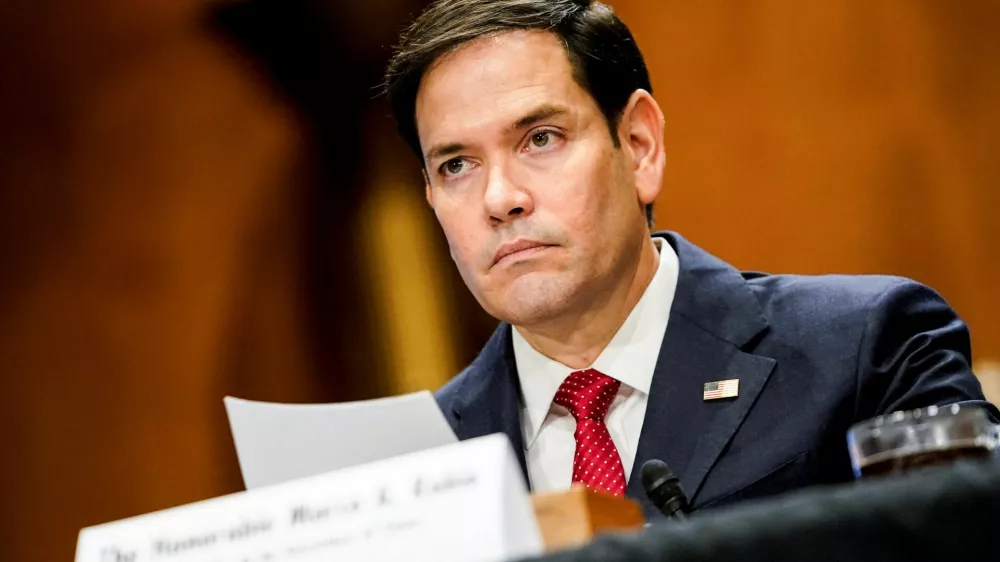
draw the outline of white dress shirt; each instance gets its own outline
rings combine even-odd
[[[647,404],[649,389],[668,321],[678,279],[679,261],[671,246],[661,238],[653,238],[659,253],[659,262],[653,277],[642,296],[610,342],[590,367],[621,382],[620,388],[604,419],[621,459],[627,480],[631,473]],[[516,366],[522,393],[521,423],[524,439],[528,471],[533,491],[563,490],[571,487],[576,421],[566,409],[553,403],[556,392],[567,376],[575,370],[551,359],[534,349],[515,328],[512,332]]]

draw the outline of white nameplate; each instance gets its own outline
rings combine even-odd
[[[206,562],[419,561],[494,562],[541,554],[542,542],[520,470],[506,436],[498,434],[196,503],[82,530],[77,545],[76,562]]]

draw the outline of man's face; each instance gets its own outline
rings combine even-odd
[[[427,196],[449,242],[451,254],[467,286],[488,313],[519,327],[547,322],[581,309],[597,307],[628,276],[634,275],[646,229],[643,197],[637,196],[632,150],[615,148],[608,126],[596,102],[574,79],[566,52],[556,34],[538,31],[515,31],[475,40],[440,58],[423,77],[416,102],[416,120],[427,176]]]

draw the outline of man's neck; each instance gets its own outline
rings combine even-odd
[[[652,239],[646,236],[642,244],[636,265],[631,274],[609,291],[606,298],[591,301],[588,308],[575,312],[571,317],[548,322],[543,326],[516,326],[517,331],[533,348],[553,360],[574,369],[583,369],[591,365],[610,342],[641,298],[656,272],[660,257]]]

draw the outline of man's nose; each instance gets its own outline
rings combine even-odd
[[[533,200],[530,193],[523,184],[516,179],[503,165],[495,165],[489,169],[484,199],[485,209],[491,223],[497,224],[512,221],[517,218],[529,215],[533,210]]]

